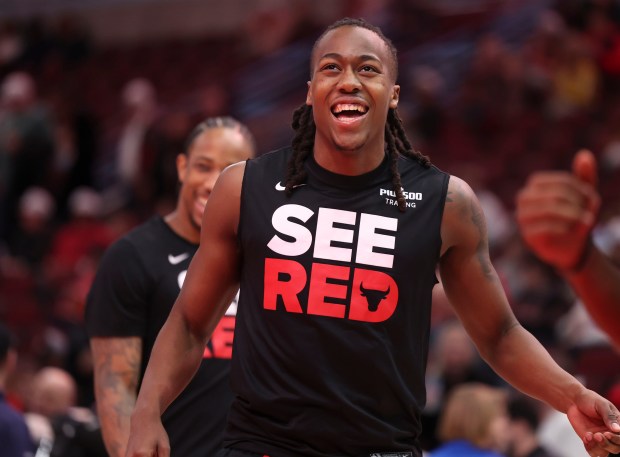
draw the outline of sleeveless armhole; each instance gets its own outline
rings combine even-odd
[[[242,232],[244,225],[243,216],[245,212],[245,207],[247,204],[244,195],[246,191],[246,187],[247,173],[250,163],[254,159],[248,158],[245,164],[244,171],[242,179],[242,185],[240,193],[239,213],[239,217],[237,231],[237,241],[240,247],[242,244],[242,238],[243,240]]]
[[[443,241],[441,233],[442,224],[448,190],[449,182],[451,175],[447,173],[440,170],[433,165],[432,165],[436,170],[442,173],[442,181],[440,202],[439,221],[439,241],[437,250],[436,255],[436,263],[438,263],[441,255],[441,248],[443,244]],[[438,280],[437,275],[435,272],[435,284],[439,283],[439,278]]]

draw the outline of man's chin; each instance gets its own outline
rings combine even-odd
[[[365,141],[358,139],[336,139],[334,142],[336,149],[343,152],[356,152],[363,148]]]
[[[201,230],[202,220],[202,216],[199,216],[197,215],[191,218],[192,225],[195,226],[193,227],[199,231]]]

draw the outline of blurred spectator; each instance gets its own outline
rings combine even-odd
[[[512,99],[516,87],[514,82],[507,77],[506,69],[512,57],[501,37],[494,34],[487,34],[476,42],[474,53],[465,80],[460,88],[460,96],[459,107],[460,121],[464,123],[477,140],[477,152],[484,157],[495,151],[496,140],[504,131],[507,109],[513,109],[514,104],[506,103],[497,103],[498,100]]]
[[[611,84],[606,88],[618,87],[617,81],[614,85],[611,80],[620,76],[620,31],[618,22],[614,20],[606,11],[599,9],[594,9],[588,13],[590,14],[584,15],[587,21],[586,28],[586,32],[591,44],[597,62],[607,78],[607,82]],[[614,8],[618,9],[617,1],[610,4],[616,4]]]
[[[7,68],[11,68],[17,62],[24,52],[24,43],[16,23],[8,20],[0,24],[0,75],[4,73],[3,70]]]
[[[91,258],[98,258],[112,241],[112,233],[102,219],[104,212],[104,203],[100,194],[90,187],[80,187],[73,191],[69,198],[69,219],[59,229],[54,237],[51,250],[47,259],[47,274],[53,284],[57,284],[76,273],[81,261],[87,261]]]
[[[166,214],[175,206],[178,188],[178,178],[176,172],[176,158],[185,148],[185,141],[193,125],[191,116],[183,110],[173,109],[165,113],[157,124],[157,139],[153,143],[153,150],[154,158],[150,178],[152,182],[150,195],[142,195],[139,201],[155,203],[157,212],[161,214]],[[147,204],[140,204],[136,209],[141,214],[145,214],[149,208]]]
[[[531,397],[527,397],[519,393],[515,393],[509,400],[508,405],[508,412],[510,420],[509,431],[510,436],[509,457],[560,457],[550,453],[540,444],[537,434],[540,420],[540,406]]]
[[[33,77],[24,72],[15,72],[6,76],[0,88],[0,226],[3,221],[14,222],[15,202],[26,188],[33,185],[44,185],[47,181],[49,168],[53,155],[53,144],[49,119],[46,111],[38,101]],[[4,233],[5,227],[0,227],[0,234]]]
[[[533,33],[528,37],[521,51],[523,57],[529,72],[529,77],[533,80],[537,80],[540,87],[545,87],[549,84],[551,72],[556,65],[561,47],[565,36],[567,32],[567,28],[562,16],[553,10],[545,10],[540,15]]]
[[[443,79],[439,72],[433,68],[428,66],[418,66],[413,69],[411,78],[413,87],[412,95],[415,106],[415,110],[412,117],[412,121],[415,132],[414,136],[422,149],[427,145],[429,151],[434,150],[433,145],[439,141],[442,134],[445,114],[440,98],[444,83]]]
[[[304,10],[304,2],[297,0],[293,2],[281,0],[271,0],[258,3],[248,16],[243,25],[243,35],[244,39],[243,50],[246,54],[246,58],[251,59],[278,52],[280,50],[306,30]]]
[[[45,432],[37,437],[40,450],[48,452],[49,457],[107,457],[104,446],[98,421],[94,413],[90,409],[75,407],[77,392],[75,382],[69,373],[58,368],[50,367],[45,367],[38,372],[33,380],[32,393],[29,399],[29,423],[33,432]],[[50,438],[46,422],[51,427],[52,433]]]
[[[67,200],[72,191],[81,186],[91,186],[93,182],[94,163],[99,149],[98,140],[98,123],[94,118],[84,107],[75,94],[75,89],[55,91],[47,97],[51,115],[54,144],[54,156],[51,171],[50,187],[57,199],[60,217],[65,217]]]
[[[0,323],[0,443],[2,455],[13,457],[33,457],[35,448],[30,435],[29,430],[22,415],[8,404],[5,397],[5,391],[7,378],[15,368],[17,360],[17,353],[12,340],[12,336],[4,325]]]
[[[467,333],[458,319],[454,315],[452,310],[452,316],[444,316],[448,310],[441,312],[441,319],[433,329],[434,336],[431,341],[431,346],[429,354],[429,363],[426,376],[427,402],[422,416],[425,432],[421,438],[424,448],[429,449],[435,447],[438,443],[435,438],[438,418],[442,407],[453,390],[464,384],[477,383],[495,386],[503,385],[503,382],[480,357]],[[451,306],[444,302],[445,296],[443,289],[439,290],[435,286],[432,297],[440,299],[439,305]]]
[[[126,119],[117,143],[117,156],[116,160],[118,176],[121,184],[132,196],[143,191],[143,187],[150,185],[148,173],[152,165],[153,155],[149,141],[149,137],[152,133],[152,127],[158,113],[158,108],[155,88],[149,80],[142,78],[137,78],[128,82],[123,89],[122,98],[126,113]]]
[[[35,273],[48,252],[50,248],[54,230],[55,201],[51,194],[45,189],[40,187],[31,187],[19,198],[17,224],[10,232],[8,238],[8,253],[11,258],[11,266],[4,266],[4,270],[10,268],[13,272],[18,271]],[[15,273],[8,273],[11,277]]]
[[[200,91],[197,104],[198,118],[202,119],[210,117],[217,117],[229,111],[231,102],[229,93],[226,89],[223,84],[214,81],[205,85]]]
[[[152,204],[149,200],[153,194],[153,179],[152,170],[155,163],[155,150],[158,140],[157,121],[162,113],[162,109],[158,104],[156,88],[150,80],[142,77],[137,77],[122,81],[120,104],[106,100],[99,100],[99,104],[108,104],[113,112],[120,113],[106,119],[103,136],[94,169],[94,180],[98,188],[103,189],[108,209],[129,208],[150,213]],[[118,93],[111,93],[110,96],[118,97]],[[133,59],[128,54],[125,59]],[[102,90],[96,86],[94,90]]]
[[[41,369],[36,375],[33,381],[32,392],[28,400],[28,406],[29,412],[40,414],[46,417],[51,418],[65,413],[76,404],[76,393],[75,383],[71,376],[63,370],[52,367],[47,367]]]
[[[504,456],[509,444],[509,421],[506,409],[506,395],[502,390],[478,383],[467,383],[455,388],[448,397],[441,414],[438,429],[438,435],[443,444],[430,453],[432,457],[499,457]]]
[[[586,43],[581,35],[576,33],[568,33],[565,38],[559,54],[559,59],[552,73],[553,91],[551,102],[551,112],[559,118],[569,116],[591,108],[597,94],[599,79],[599,71],[593,60],[592,56]]]
[[[462,324],[456,319],[452,319],[439,326],[435,331],[436,335],[431,348],[433,359],[432,373],[437,377],[443,393],[443,399],[457,386],[464,383],[478,382],[490,385],[502,385],[503,381],[496,375],[480,357]]]

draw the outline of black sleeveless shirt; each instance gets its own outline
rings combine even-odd
[[[236,326],[231,377],[235,398],[229,416],[224,446],[278,457],[387,456],[398,457],[421,456],[417,438],[421,432],[420,415],[425,402],[424,378],[427,358],[432,288],[436,282],[435,271],[441,248],[440,229],[449,176],[433,166],[426,168],[410,158],[398,159],[407,210],[399,212],[387,159],[376,169],[359,176],[336,175],[322,168],[311,158],[306,161],[308,179],[287,198],[283,185],[290,147],[247,161],[242,189],[239,237],[242,253],[240,300]]]

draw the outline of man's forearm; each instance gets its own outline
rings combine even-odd
[[[99,400],[97,410],[101,426],[104,443],[107,451],[110,457],[124,457],[128,441],[129,435],[130,418],[135,404],[136,397],[135,392],[132,396],[128,391],[125,395],[118,393],[111,395],[98,395]]]
[[[108,338],[92,338],[91,343],[95,365],[95,391],[98,415],[101,425],[104,442],[110,457],[124,457],[129,435],[129,420],[135,404],[141,363],[142,342],[139,337],[118,338],[112,337]]]
[[[586,389],[571,375],[561,368],[539,342],[526,330],[520,324],[509,329],[493,348],[485,354],[481,351],[484,358],[495,371],[517,389],[548,404],[559,411],[566,413],[568,408],[576,396]]]
[[[604,331],[613,339],[617,347],[620,347],[620,269],[616,266],[603,254],[597,248],[593,246],[581,269],[577,272],[562,272],[581,299],[595,322]]]
[[[202,337],[196,335],[189,331],[181,315],[173,310],[158,336],[155,343],[140,390],[135,410],[139,414],[146,413],[160,416],[170,404],[188,384],[198,369],[204,353],[205,342]]]

